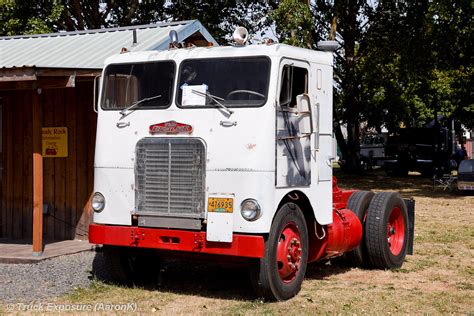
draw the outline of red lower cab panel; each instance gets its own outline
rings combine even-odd
[[[256,235],[250,235],[234,234],[232,243],[210,242],[206,241],[206,232],[200,232],[151,228],[146,228],[131,226],[119,226],[92,224],[89,227],[89,241],[94,244],[134,247],[198,253],[223,255],[253,258],[262,258],[264,254],[264,237]]]

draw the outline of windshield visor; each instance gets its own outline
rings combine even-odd
[[[141,102],[136,108],[167,108],[171,103],[173,92],[175,70],[175,66],[174,62],[169,61],[159,62],[125,64],[112,64],[106,67],[104,78],[104,86],[101,103],[102,110],[121,110],[131,106],[137,102]]]
[[[176,102],[178,106],[189,108],[216,107],[218,102],[227,107],[254,107],[261,106],[265,103],[267,99],[270,69],[270,60],[266,57],[233,57],[231,58],[193,59],[183,61],[180,67]]]

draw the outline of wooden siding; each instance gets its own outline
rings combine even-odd
[[[79,238],[86,238],[91,217],[89,199],[93,189],[93,164],[95,143],[96,115],[92,109],[93,81],[79,81],[74,88],[44,89],[39,97],[39,101],[42,107],[42,116],[43,127],[64,126],[68,128],[68,158],[43,158],[44,186],[44,203],[48,205],[48,214],[43,217],[43,235],[45,239],[56,240]],[[32,168],[32,99],[37,90],[12,90],[0,92],[3,113],[2,117],[3,171],[0,194],[1,198],[0,209],[0,237],[17,238],[32,238],[33,183]]]

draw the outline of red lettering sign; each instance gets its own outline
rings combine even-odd
[[[187,124],[180,123],[175,121],[167,121],[169,122],[165,122],[152,125],[149,128],[149,132],[151,135],[160,134],[191,134],[193,130],[192,126]]]

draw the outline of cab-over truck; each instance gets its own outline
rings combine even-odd
[[[300,290],[308,263],[343,256],[356,265],[388,269],[400,267],[412,248],[414,204],[394,192],[375,193],[368,191],[340,190],[332,173],[333,56],[331,52],[316,51],[279,44],[246,45],[241,43],[224,47],[176,48],[172,42],[168,50],[124,53],[108,58],[101,78],[95,160],[94,194],[91,201],[94,217],[89,233],[90,242],[102,245],[107,267],[116,279],[125,280],[159,271],[159,258],[185,256],[193,260],[203,259],[246,263],[258,295],[271,300],[286,300],[297,294]]]

